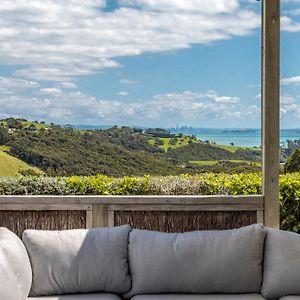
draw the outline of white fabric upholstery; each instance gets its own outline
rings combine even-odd
[[[229,294],[260,293],[262,277],[263,252],[265,233],[264,228],[260,225],[251,225],[239,229],[218,231],[200,231],[181,233],[166,233],[141,230],[132,230],[129,239],[129,261],[132,280],[132,290],[124,296],[128,298],[137,295],[171,293],[214,294]]]
[[[261,300],[266,299],[261,296],[262,295],[256,294],[227,294],[221,295],[223,294],[209,295],[202,295],[180,294],[157,294],[155,295],[141,295],[131,298],[131,300]]]
[[[131,283],[131,279],[129,274],[128,257],[128,237],[130,230],[130,226],[126,225],[122,226],[109,228],[98,228],[87,230],[82,229],[78,230],[52,231],[26,230],[23,235],[23,240],[27,248],[31,261],[33,272],[33,281],[30,293],[30,296],[41,296],[86,293],[96,293],[103,292],[121,294],[126,292],[130,289]]]
[[[28,255],[24,245],[20,239],[12,232],[5,228],[0,228],[0,300],[25,300],[28,296],[32,280],[32,272]]]
[[[300,235],[285,231],[272,229],[268,228],[267,231],[265,245],[264,270],[264,274],[262,290],[262,294],[266,298],[271,300],[290,295],[300,295]]]
[[[118,295],[107,293],[99,293],[97,294],[86,294],[66,295],[47,296],[37,297],[30,297],[26,299],[28,300],[123,300]]]

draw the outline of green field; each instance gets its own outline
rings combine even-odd
[[[169,144],[169,143],[172,138],[160,138],[161,141],[163,141],[163,145],[159,145],[160,148],[166,151],[170,148],[170,149],[174,149],[187,145],[190,139],[188,136],[184,135],[181,137],[176,137],[177,141],[178,142],[174,145]],[[223,149],[233,153],[237,150],[240,149],[246,149],[255,150],[259,150],[258,148],[246,147],[237,146],[225,145],[214,144],[210,143],[209,145],[214,147]],[[148,140],[151,145],[155,145],[155,140],[156,139],[152,138]],[[192,142],[195,143],[201,143],[201,141],[193,139]]]
[[[23,121],[21,122],[24,128],[26,128],[30,126],[31,125],[35,125],[37,129],[48,128],[50,127],[50,125],[37,122],[27,121]],[[7,121],[2,121],[1,120],[0,125],[3,126],[7,127]]]
[[[170,140],[174,139],[172,138],[160,138],[161,142],[162,140],[164,144],[163,145],[159,145],[160,148],[166,151],[170,148],[171,149],[175,149],[184,146],[188,145],[188,143],[190,139],[188,136],[184,136],[180,137],[176,137],[177,141],[177,143],[173,145],[174,144],[170,144]],[[149,141],[150,144],[153,145],[155,144],[155,139],[153,138],[152,137]],[[192,140],[192,142],[198,142],[200,141],[195,140]]]
[[[22,124],[25,127],[29,127],[31,125],[35,125],[37,129],[41,129],[44,128],[44,129],[49,127],[49,125],[40,123],[39,122],[23,121]]]
[[[196,164],[202,166],[211,166],[216,165],[216,164],[221,161],[216,160],[213,160],[209,161],[190,161],[191,164]],[[226,161],[234,163],[246,163],[250,165],[252,164],[252,165],[260,167],[261,165],[261,163],[259,162],[254,162],[239,160],[224,160]]]
[[[7,153],[4,151],[7,150],[7,147],[0,146],[0,176],[15,176],[19,175],[18,171],[23,170],[33,169],[36,172],[41,173],[41,171],[37,168],[29,166],[29,165],[22,161],[16,158],[11,156]]]
[[[240,149],[245,149],[256,150],[260,150],[259,148],[249,147],[234,146],[228,145],[211,144],[210,145],[212,146],[223,149],[229,151],[233,153],[237,150]]]

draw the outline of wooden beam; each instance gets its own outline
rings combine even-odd
[[[92,227],[107,227],[108,225],[108,216],[107,207],[106,205],[98,204],[93,204],[92,217]]]
[[[241,195],[237,196],[231,195],[210,195],[206,196],[200,195],[180,195],[176,196],[171,195],[135,196],[136,195],[128,196],[50,196],[21,196],[17,195],[15,196],[0,196],[0,210],[7,205],[25,205],[23,206],[32,205],[52,205],[52,206],[56,205],[60,206],[67,205],[110,205],[123,205],[127,204],[154,205],[156,204],[161,205],[165,204],[176,205],[201,205],[205,204],[209,205],[232,204],[240,205],[251,204],[263,204],[263,197],[260,195]]]
[[[262,121],[262,147],[263,153],[262,157],[263,179],[264,213],[264,224],[269,227],[279,228],[279,156],[280,110],[280,0],[263,0],[262,33]]]

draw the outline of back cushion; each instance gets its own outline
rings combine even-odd
[[[300,295],[300,235],[294,233],[272,229],[267,229],[265,249],[264,270],[262,293],[267,299],[276,299],[288,295]]]
[[[129,258],[132,277],[132,289],[125,297],[129,297],[139,294],[164,293],[198,293],[202,294],[217,293],[255,293],[260,291],[262,279],[263,248],[265,233],[264,228],[260,225],[252,225],[240,229],[220,231],[200,231],[176,234],[177,233],[165,233],[137,230],[131,232],[129,240]]]
[[[109,228],[101,228],[86,230],[46,231],[26,230],[23,235],[23,240],[27,248],[33,268],[33,281],[30,296],[37,296],[76,293],[99,292],[125,293],[130,289],[131,283],[128,265],[128,236],[130,231],[130,227],[126,225],[124,226]]]
[[[29,293],[32,279],[32,272],[28,255],[24,245],[20,239],[12,232],[5,228],[0,228],[0,300],[26,300]]]

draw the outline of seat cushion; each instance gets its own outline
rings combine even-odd
[[[265,248],[264,270],[264,274],[262,290],[262,294],[269,299],[278,299],[278,298],[290,295],[300,295],[300,235],[294,233],[272,229],[267,229]]]
[[[263,249],[265,233],[263,226],[259,225],[252,225],[238,229],[219,231],[204,231],[181,233],[165,233],[141,230],[132,230],[129,239],[129,259],[132,278],[132,289],[125,297],[129,297],[140,294],[184,293],[203,294],[215,293],[219,294],[250,293],[259,293],[261,288],[262,276]]]
[[[222,294],[210,295],[201,295],[181,294],[182,295],[176,294],[160,294],[162,295],[156,294],[158,295],[143,295],[135,296],[130,300],[232,300],[261,300],[266,299],[261,296],[262,295],[256,294],[226,294],[220,295]]]
[[[65,295],[50,296],[34,297],[30,297],[26,299],[28,300],[123,300],[118,295],[107,293],[99,293],[97,294],[85,294]]]
[[[38,296],[101,292],[121,294],[126,292],[130,289],[131,283],[131,279],[129,275],[128,256],[128,236],[131,228],[128,225],[111,228],[99,228],[87,230],[46,231],[30,230],[26,230],[23,235],[23,240],[27,248],[31,261],[33,272],[33,281],[30,296]]]
[[[300,300],[300,295],[298,296],[288,296],[280,298],[279,300]]]
[[[31,284],[32,278],[32,272],[28,255],[25,247],[21,240],[12,232],[5,228],[0,228],[0,299],[6,300],[24,300],[28,296]]]

